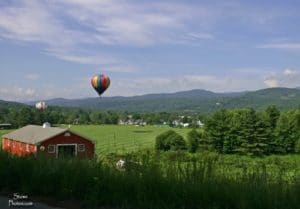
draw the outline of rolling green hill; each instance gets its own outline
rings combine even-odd
[[[19,107],[24,106],[26,105],[21,103],[8,101],[0,100],[0,108],[6,107],[10,106],[8,107]]]
[[[286,109],[299,107],[300,103],[300,89],[292,88],[269,88],[256,91],[229,93],[216,93],[204,90],[194,90],[174,93],[156,94],[152,94],[140,96],[128,97],[103,97],[80,99],[67,99],[59,98],[46,101],[48,105],[53,106],[74,107],[89,108],[103,110],[128,111],[133,112],[198,112],[203,113],[212,112],[224,108],[237,108],[252,107],[257,109],[261,109],[271,105],[276,105],[281,109]]]
[[[249,92],[245,94],[230,100],[228,100],[224,103],[224,107],[227,108],[238,108],[251,107],[257,109],[261,109],[266,107],[270,105],[275,105],[279,107],[281,109],[286,109],[300,107],[300,89],[278,88],[267,88],[269,89],[264,89],[252,92]]]

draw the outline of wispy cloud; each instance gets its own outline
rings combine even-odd
[[[292,69],[288,68],[284,70],[283,73],[285,76],[289,76],[298,75],[300,74],[300,71],[299,71]]]
[[[1,37],[25,41],[34,41],[44,43],[53,46],[66,46],[84,43],[139,45],[146,45],[170,40],[169,36],[178,30],[185,30],[185,23],[198,13],[195,8],[184,4],[173,3],[171,8],[168,4],[154,3],[131,3],[128,1],[112,1],[56,1],[54,5],[46,1],[22,1],[15,5],[0,8],[1,13],[0,18]],[[75,27],[69,27],[66,22],[66,18],[78,26]],[[211,38],[207,35],[199,35],[203,38]],[[188,16],[186,12],[190,12]]]
[[[101,47],[104,45],[111,45],[141,47],[152,45],[175,43],[185,43],[199,41],[215,40],[217,37],[214,33],[227,21],[238,26],[243,25],[264,25],[272,23],[275,24],[277,19],[287,16],[286,12],[278,9],[274,9],[266,11],[255,7],[234,2],[228,3],[221,3],[217,5],[206,2],[192,4],[179,1],[154,2],[150,1],[130,1],[104,0],[98,1],[94,0],[78,1],[80,0],[50,1],[42,0],[22,1],[19,0],[10,2],[5,6],[0,7],[0,37],[13,40],[45,44],[45,50],[59,59],[86,64],[100,64],[93,58],[100,54],[105,54]],[[265,44],[258,47],[262,48],[271,48],[300,49],[300,43],[284,43],[282,44]],[[92,45],[96,45],[97,49],[90,50],[88,54],[82,53],[82,49],[90,49]],[[119,60],[114,54],[105,53],[108,60],[112,59]],[[79,52],[84,58],[73,57]],[[64,55],[58,51],[65,51]]]
[[[149,93],[153,93],[172,92],[188,90],[193,89],[203,89],[210,90],[218,92],[237,91],[250,90],[254,90],[265,87],[263,77],[257,78],[257,76],[250,77],[237,75],[220,76],[205,74],[192,74],[194,75],[175,76],[161,77],[157,77],[137,78],[133,80],[129,79],[117,79],[107,92],[108,95],[139,95]]]
[[[0,98],[3,99],[11,101],[22,101],[29,100],[33,98],[36,98],[37,94],[35,89],[31,88],[25,88],[18,86],[13,86],[9,88],[5,87],[1,87],[0,90]]]
[[[299,50],[300,48],[300,43],[276,43],[272,44],[265,44],[257,46],[257,48],[270,49],[277,49],[294,50]]]
[[[26,79],[34,81],[39,79],[40,76],[37,74],[29,74],[25,75],[25,77]]]
[[[280,86],[279,85],[279,83],[277,79],[275,78],[267,78],[269,79],[265,79],[264,82],[267,87],[271,87],[272,88]]]
[[[45,1],[33,1],[21,1],[11,2],[6,6],[0,7],[0,37],[15,41],[27,42],[43,44],[45,52],[62,60],[83,64],[95,65],[124,63],[123,59],[101,49],[106,45],[131,46],[139,47],[164,43],[177,43],[184,39],[191,41],[203,39],[213,39],[213,34],[202,32],[190,32],[187,23],[197,16],[201,16],[195,8],[186,4],[178,3],[166,4],[157,2],[155,3],[146,2],[142,3],[136,2],[110,0],[112,1],[96,1],[92,0],[84,1],[54,1],[55,4]],[[207,15],[203,11],[202,17]]]
[[[182,76],[174,75],[170,75],[166,77],[145,77],[123,78],[113,78],[109,89],[105,92],[104,96],[126,96],[141,95],[151,93],[161,93],[174,92],[195,89],[202,89],[211,90],[217,92],[255,90],[270,87],[294,87],[299,86],[300,80],[300,71],[291,68],[287,68],[277,73],[266,72],[259,75],[257,74],[249,74],[248,72],[236,74],[221,75],[205,74],[187,74]],[[97,96],[90,84],[90,77],[86,77],[75,80],[68,88],[64,88],[63,85],[42,85],[42,88],[27,87],[13,86],[11,89],[4,86],[0,88],[0,99],[23,101],[28,100],[38,100],[58,97],[71,98],[76,98],[93,97]]]
[[[291,87],[291,88],[299,86],[300,82],[300,70],[293,69],[289,68],[287,68],[282,71],[277,73],[274,73],[271,75],[266,76],[264,82],[267,87]]]

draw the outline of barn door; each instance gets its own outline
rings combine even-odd
[[[58,154],[58,158],[72,158],[76,156],[76,146],[74,145],[58,145],[58,150],[57,148],[58,153],[56,154]]]

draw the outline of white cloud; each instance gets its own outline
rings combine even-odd
[[[56,47],[68,47],[80,44],[105,44],[146,45],[170,40],[170,35],[179,30],[185,30],[185,22],[191,19],[191,13],[197,14],[194,8],[184,4],[174,3],[172,7],[163,4],[155,3],[131,3],[128,1],[112,1],[56,1],[54,5],[46,1],[30,1],[20,2],[14,6],[0,8],[0,36],[11,39],[23,41],[38,42],[47,44],[49,48]],[[70,27],[65,21],[66,16],[72,22],[76,23],[78,27]],[[201,38],[210,38],[208,34],[203,34]],[[187,10],[190,15],[186,15]]]
[[[118,79],[113,81],[111,86],[107,91],[105,96],[127,95],[139,95],[151,93],[161,93],[174,92],[195,89],[204,89],[219,92],[237,91],[252,90],[256,90],[264,87],[263,78],[257,78],[257,76],[248,77],[244,76],[218,76],[201,74],[195,75],[159,77],[136,78],[134,79]]]
[[[207,16],[209,16],[204,8],[200,8],[200,6],[196,9],[189,5],[177,2],[172,4],[147,2],[142,3],[136,2],[111,0],[97,1],[89,0],[85,1],[71,0],[53,2],[32,0],[33,1],[18,1],[9,3],[7,6],[0,7],[0,38],[3,38],[15,41],[37,43],[42,44],[46,53],[66,61],[92,65],[102,65],[109,64],[124,63],[121,58],[109,53],[104,53],[102,45],[135,46],[145,46],[164,43],[178,43],[183,40],[188,41],[194,41],[194,39],[210,39],[214,36],[208,33],[191,33],[187,23],[193,20],[195,16],[199,17],[198,22],[205,22]],[[127,60],[127,65],[130,65]]]
[[[261,74],[253,73],[249,73],[248,71],[224,75],[200,74],[174,75],[170,75],[163,77],[143,77],[121,78],[112,78],[111,84],[109,88],[103,96],[127,96],[140,95],[152,93],[161,93],[174,92],[195,89],[204,89],[219,92],[227,92],[236,91],[255,90],[270,87],[294,87],[299,86],[300,80],[300,71],[289,68],[277,73],[271,72],[261,72]],[[68,88],[64,88],[63,85],[57,85],[43,84],[41,88],[26,87],[26,88],[15,86],[12,88],[8,88],[4,86],[0,89],[0,99],[21,101],[30,100],[40,100],[59,97],[70,98],[76,98],[93,97],[97,96],[90,84],[90,77],[85,77],[75,80]],[[246,70],[251,68],[242,68]]]
[[[272,75],[266,76],[264,82],[267,87],[286,87],[293,88],[299,86],[300,82],[300,70],[290,69],[292,68],[287,68],[283,70],[283,71],[275,73],[272,73]]]
[[[0,90],[0,99],[2,99],[12,101],[24,101],[32,99],[30,98],[35,98],[37,95],[36,90],[31,88],[25,88],[18,86],[14,86],[10,88],[5,87],[1,87]]]
[[[264,82],[267,87],[272,87],[270,88],[277,87],[279,86],[279,83],[277,79],[273,78],[269,78],[269,79],[264,80]]]
[[[195,40],[210,39],[214,39],[214,36],[212,34],[208,33],[189,33],[188,35],[187,33],[187,38],[189,38]]]
[[[94,35],[95,41],[103,44],[120,45],[145,46],[160,43],[173,42],[180,38],[180,36],[187,28],[186,23],[192,19],[192,16],[199,14],[196,9],[186,4],[181,4],[177,2],[172,2],[172,7],[168,4],[148,2],[138,3],[140,2],[120,1],[110,0],[112,1],[65,1],[62,8],[67,7],[69,8],[66,14],[73,19],[91,30],[90,32]]]
[[[25,77],[26,79],[34,81],[39,79],[39,75],[37,74],[29,74],[25,75]]]
[[[0,7],[0,38],[9,39],[15,41],[41,43],[46,52],[62,60],[84,64],[97,65],[111,61],[122,62],[122,59],[111,53],[104,53],[103,46],[108,45],[126,46],[135,47],[164,44],[193,43],[217,39],[213,33],[226,21],[236,20],[241,24],[251,23],[264,25],[286,14],[281,11],[265,11],[254,7],[248,8],[248,4],[232,3],[211,4],[206,2],[196,2],[192,4],[181,1],[134,1],[126,0],[122,1],[114,0],[87,0],[83,1],[77,0],[53,1],[39,0],[24,1],[18,0],[10,2],[4,6]],[[263,48],[277,48],[300,49],[300,43],[284,43],[282,44],[266,44],[259,47]],[[99,54],[107,58],[98,61]]]
[[[260,70],[257,68],[241,68],[232,70],[234,73],[225,75],[198,74],[186,75],[182,76],[170,75],[166,77],[153,77],[129,79],[118,79],[113,82],[110,88],[106,93],[106,96],[119,95],[137,95],[152,93],[173,92],[194,89],[204,89],[219,92],[254,90],[262,89],[268,87],[279,87],[279,86],[292,88],[298,86],[300,82],[300,71],[296,70],[286,69],[276,73],[270,70]],[[239,73],[235,73],[238,69]]]
[[[283,74],[287,76],[291,76],[299,74],[299,72],[295,70],[287,68],[287,69],[284,70]]]

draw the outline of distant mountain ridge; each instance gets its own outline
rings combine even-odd
[[[25,106],[23,105],[25,104],[11,101],[5,101],[0,99],[0,108],[3,107],[8,107],[6,106],[14,107]]]
[[[250,107],[258,109],[264,108],[270,105],[276,105],[282,109],[294,108],[300,106],[300,89],[294,88],[269,88],[255,91],[224,93],[217,93],[210,91],[198,89],[188,91],[184,91],[172,93],[150,94],[138,96],[124,97],[119,96],[113,97],[102,97],[78,99],[70,99],[58,98],[47,100],[46,103],[50,106],[77,107],[104,110],[140,112],[196,112],[205,113],[215,111],[224,108],[243,108]],[[36,102],[31,102],[26,104],[32,105]]]

